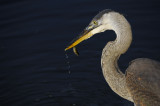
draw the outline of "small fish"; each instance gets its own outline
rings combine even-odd
[[[73,51],[78,57],[79,55],[79,54],[76,48],[77,47],[73,47]]]

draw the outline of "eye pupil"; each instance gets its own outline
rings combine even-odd
[[[95,24],[97,24],[97,22],[95,21],[92,22]]]

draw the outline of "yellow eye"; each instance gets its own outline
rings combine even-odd
[[[97,22],[95,21],[93,21],[93,24],[97,25]]]

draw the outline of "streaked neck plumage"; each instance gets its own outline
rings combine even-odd
[[[108,42],[108,43],[103,50],[102,55],[101,62],[103,73],[104,76],[107,82],[113,91],[119,95],[120,96],[130,101],[134,101],[133,100],[127,89],[126,84],[125,78],[125,74],[122,73],[119,68],[117,62],[121,54],[125,53],[128,49],[131,43],[132,39],[132,34],[130,25],[126,19],[125,19],[123,15],[116,13],[111,13],[108,17],[107,15],[107,20],[109,28],[107,28],[116,32],[117,37],[115,41]]]

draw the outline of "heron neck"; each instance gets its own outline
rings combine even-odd
[[[128,22],[127,22],[116,25],[113,25],[112,30],[114,30],[117,36],[116,40],[108,43],[103,50],[102,55],[101,62],[103,73],[104,76],[107,82],[113,91],[119,95],[120,96],[130,101],[133,101],[129,93],[128,92],[126,85],[125,76],[120,70],[117,62],[121,54],[125,53],[129,47],[131,43],[132,39],[132,35],[130,26]]]

